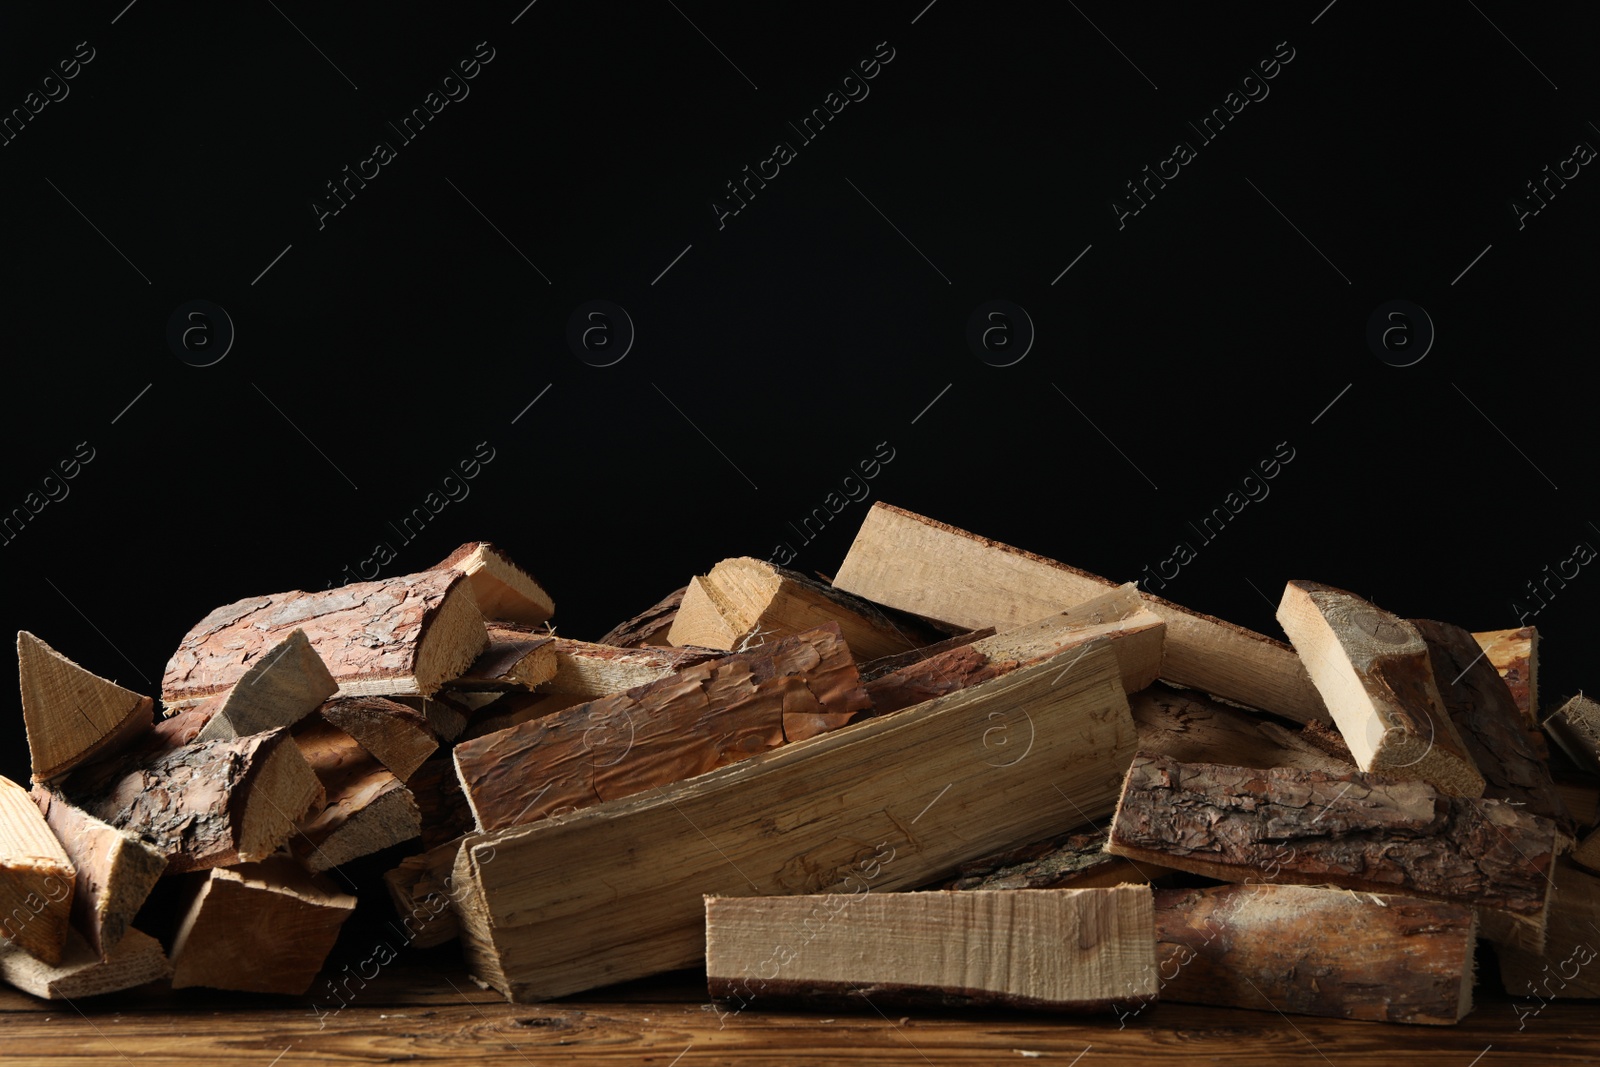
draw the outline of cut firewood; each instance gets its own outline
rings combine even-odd
[[[470,808],[462,791],[451,756],[446,754],[423,764],[407,781],[407,788],[412,792],[421,816],[421,845],[426,850],[456,839],[475,828]]]
[[[500,829],[666,785],[847,724],[871,707],[837,623],[693,666],[658,682],[574,707],[456,746],[454,753],[458,774],[480,830]]]
[[[145,762],[123,760],[101,789],[90,795],[76,792],[68,781],[65,793],[84,810],[114,827],[134,833],[167,856],[167,874],[263,859],[288,840],[296,821],[322,798],[320,783],[284,727],[234,740],[195,742],[173,749]]]
[[[173,969],[156,938],[130,927],[107,957],[101,958],[76,931],[69,936],[65,953],[59,965],[48,965],[14,947],[0,943],[0,979],[25,992],[42,999],[75,1001],[87,997],[131,989],[169,977]]]
[[[542,686],[543,691],[573,694],[592,699],[618,693],[665,678],[681,670],[717,657],[719,650],[659,647],[623,648],[559,637],[554,639],[557,663],[556,675]]]
[[[1356,770],[1353,762],[1330,755],[1299,733],[1254,713],[1219,703],[1195,691],[1176,690],[1159,683],[1129,696],[1130,706],[1139,736],[1141,753],[1163,756],[1184,763],[1222,763],[1257,768],[1286,767],[1340,774]]]
[[[1426,620],[1411,620],[1428,647],[1435,682],[1448,713],[1473,762],[1486,781],[1483,797],[1511,801],[1530,813],[1552,818],[1570,835],[1573,826],[1561,801],[1544,755],[1534,750],[1526,724],[1504,680],[1500,677],[1469,632],[1457,626]]]
[[[397,867],[385,873],[384,880],[409,944],[419,948],[433,947],[456,939],[459,935],[459,924],[452,904],[450,891],[454,864],[462,842],[458,838],[401,861]]]
[[[1600,878],[1562,862],[1555,867],[1547,939],[1542,953],[1503,948],[1498,952],[1501,981],[1506,992],[1519,1000],[1512,1008],[1522,1020],[1542,1009],[1545,1001],[1560,998],[1600,998],[1600,965],[1594,965],[1600,938]]]
[[[173,989],[197,986],[260,993],[303,994],[310,989],[343,924],[355,908],[356,898],[338,891],[323,878],[312,876],[282,856],[260,862],[212,870],[198,889],[181,922],[172,947]]]
[[[85,670],[27,631],[18,631],[17,644],[21,700],[34,780],[54,778],[83,763],[115,752],[151,725],[154,715],[154,701]]]
[[[1600,704],[1580,693],[1565,701],[1545,719],[1542,727],[1579,768],[1590,774],[1600,774]]]
[[[1428,647],[1415,626],[1346,591],[1308,581],[1289,581],[1277,613],[1358,765],[1363,771],[1426,781],[1451,796],[1481,796],[1486,784],[1445,708],[1434,678]]]
[[[325,792],[326,804],[318,811],[301,820],[290,843],[293,854],[311,872],[318,873],[420,835],[421,814],[409,790],[362,747],[356,739],[325,722],[312,724],[294,738]]]
[[[1153,684],[1160,670],[1165,625],[1160,617],[1147,609],[1135,586],[1129,584],[1085,603],[1036,622],[936,654],[881,677],[865,686],[877,714],[883,714],[984,681],[1104,636],[1114,637],[1125,690],[1132,693]]]
[[[1539,634],[1536,627],[1529,626],[1520,628],[1476,633],[1472,635],[1490,663],[1506,683],[1527,727],[1537,729],[1540,706],[1538,696],[1538,650]]]
[[[929,645],[859,663],[859,672],[864,684],[950,651],[965,647],[995,634],[994,627],[986,627],[949,637]]]
[[[383,698],[366,697],[336,699],[319,708],[322,719],[351,737],[401,781],[406,783],[415,771],[437,750],[439,742],[429,727],[425,716],[411,707]]]
[[[1297,886],[1257,884],[1155,891],[1155,923],[1159,949],[1160,1000],[1385,1022],[1444,1025],[1456,1024],[1471,1009],[1476,921],[1472,907],[1407,896]]]
[[[410,696],[395,696],[393,700],[422,714],[430,731],[444,744],[452,744],[461,737],[473,717],[474,709],[472,705],[477,694],[456,692],[436,694],[432,697]],[[489,702],[498,698],[498,694],[492,694]]]
[[[1001,631],[1012,629],[1106,593],[1118,583],[891,506],[874,503],[833,583],[836,588],[884,605],[963,629],[992,626]],[[1167,623],[1162,679],[1250,707],[1270,711],[1300,722],[1327,718],[1326,710],[1293,650],[1283,643],[1145,593],[1146,604]]]
[[[1157,985],[1151,889],[1132,885],[1113,888],[909,893],[871,893],[752,897],[705,897],[705,948],[709,995],[739,1010],[752,1003],[783,1002],[862,1008],[886,1004],[948,1008],[995,1007],[1069,1013],[1108,1012],[1119,1006],[1137,1008],[1155,999]]]
[[[555,641],[552,637],[489,625],[489,646],[461,676],[449,683],[452,689],[483,690],[532,689],[552,679],[558,670]]]
[[[872,719],[662,789],[529,825],[468,838],[457,860],[454,881],[464,946],[476,976],[517,1002],[548,998],[700,963],[705,949],[703,894],[792,894],[823,892],[849,881],[884,890],[926,885],[983,851],[1016,847],[1109,812],[1135,742],[1115,652],[1107,640],[901,712]],[[607,886],[605,907],[574,886]]]
[[[535,626],[554,616],[554,602],[538,583],[490,542],[470,542],[463,545],[438,565],[435,570],[453,570],[467,575],[483,618]]]
[[[135,834],[103,822],[48,788],[36,785],[31,796],[75,869],[76,879],[71,911],[73,923],[97,955],[107,958],[130,929],[132,921],[167,866],[166,856]]]
[[[266,651],[259,660],[247,667],[237,682],[225,692],[214,695],[199,705],[209,712],[206,723],[197,736],[197,740],[225,740],[249,735],[277,727],[292,726],[313,711],[337,691],[338,685],[302,630],[296,628],[275,647]]]
[[[508,692],[475,711],[470,721],[458,740],[462,742],[473,740],[535,720],[565,709],[589,702],[592,698],[570,693],[542,693]]]
[[[1147,883],[1172,873],[1168,868],[1152,864],[1137,864],[1104,851],[1108,833],[1100,831],[1061,835],[961,864],[958,876],[942,887],[949,890],[1039,889],[1108,887],[1126,883]]]
[[[190,706],[237,683],[254,663],[296,628],[301,628],[337,683],[339,696],[434,694],[442,684],[464,672],[487,646],[487,635],[467,576],[454,570],[436,570],[314,592],[295,591],[246,599],[214,610],[188,633],[168,663],[163,680],[163,700],[169,710]]]
[[[1600,873],[1600,830],[1596,830],[1584,837],[1574,848],[1570,854],[1572,861],[1595,873]]]
[[[25,789],[6,778],[0,777],[0,941],[8,942],[49,965],[61,964],[66,944],[75,890],[75,871],[68,855]]]
[[[673,644],[728,650],[743,649],[758,641],[792,635],[829,622],[837,623],[853,655],[860,662],[901,652],[937,641],[938,635],[922,626],[897,626],[885,617],[882,610],[798,573],[749,557],[722,560],[705,575],[691,578],[667,638]]]
[[[1112,853],[1226,881],[1334,885],[1370,892],[1397,892],[1479,906],[1483,936],[1496,942],[1538,946],[1543,935],[1550,871],[1557,845],[1556,824],[1503,801],[1448,797],[1426,782],[1384,779],[1355,772],[1339,775],[1289,769],[1253,769],[1213,764],[1187,764],[1141,753],[1131,762],[1107,847]]]
[[[668,644],[666,635],[670,629],[687,588],[683,587],[669,594],[643,612],[619,624],[598,639],[598,643],[622,647],[637,647]]]

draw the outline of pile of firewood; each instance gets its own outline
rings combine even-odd
[[[184,637],[164,673],[160,703],[90,673],[26,632],[17,641],[33,790],[0,779],[0,978],[41,997],[78,997],[152,982],[292,995],[311,989],[356,902],[327,873],[392,849],[385,886],[406,944],[459,942],[475,979],[518,1002],[556,997],[674,969],[705,966],[711,996],[725,1013],[783,1003],[993,1005],[1132,1016],[1157,999],[1396,1022],[1451,1024],[1470,1011],[1478,941],[1490,942],[1506,990],[1517,997],[1600,996],[1591,938],[1600,941],[1600,707],[1580,695],[1541,715],[1533,628],[1475,634],[1445,623],[1401,619],[1349,593],[1309,581],[1288,582],[1277,616],[1292,645],[891,506],[874,505],[831,583],[748,558],[729,559],[594,643],[555,635],[553,602],[536,581],[488,543],[469,543],[430,571],[332,589],[254,597],[212,611]],[[162,877],[183,882],[162,909],[150,894]]]

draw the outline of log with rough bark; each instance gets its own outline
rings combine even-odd
[[[880,502],[873,505],[834,581],[835,587],[866,599],[963,629],[991,626],[1003,632],[1109,592],[1115,582]],[[1328,718],[1322,703],[1293,650],[1283,643],[1146,593],[1147,604],[1167,623],[1162,679],[1251,707],[1270,711],[1301,722]]]
[[[234,740],[195,742],[168,750],[150,760],[121,760],[93,793],[78,792],[70,779],[63,791],[84,810],[114,827],[134,833],[166,855],[168,874],[266,858],[290,837],[296,820],[320,802],[323,793],[317,779],[284,727]]]
[[[1537,730],[1540,707],[1538,696],[1538,652],[1539,634],[1536,627],[1529,626],[1513,629],[1472,633],[1473,638],[1484,651],[1489,662],[1506,683],[1526,725]]]
[[[1213,764],[1188,764],[1140,753],[1128,771],[1107,847],[1112,853],[1226,881],[1332,885],[1370,892],[1395,892],[1479,906],[1484,937],[1497,942],[1536,946],[1542,937],[1558,832],[1554,823],[1503,801],[1450,797],[1425,782],[1381,778],[1356,772],[1340,775],[1289,769],[1253,769]]]
[[[457,860],[454,882],[464,945],[476,976],[516,1001],[544,999],[699,963],[705,954],[703,894],[785,894],[823,892],[849,882],[887,890],[923,885],[954,872],[959,863],[985,851],[1016,847],[1109,811],[1135,742],[1115,652],[1106,641],[891,715],[872,719],[671,786],[555,819],[468,838]],[[574,886],[607,885],[605,906]],[[996,731],[1007,731],[1012,744],[997,746]]]
[[[496,830],[675,782],[850,723],[871,708],[837,624],[831,624],[691,667],[658,682],[561,711],[457,746],[454,753],[458,774],[480,830]]]
[[[133,920],[166,868],[166,856],[135,834],[101,821],[45,786],[36,786],[31,796],[75,869],[76,879],[71,911],[72,921],[94,951],[106,959],[130,929]]]
[[[81,764],[114,753],[150,726],[154,717],[154,701],[85,670],[27,631],[19,631],[17,638],[18,665],[22,708],[34,780],[54,778]]]
[[[467,576],[455,570],[436,570],[314,592],[295,591],[247,599],[216,609],[194,626],[168,662],[163,679],[163,700],[169,710],[190,706],[237,683],[254,662],[295,629],[301,628],[339,686],[338,696],[431,694],[469,667],[487,645],[487,635]]]
[[[292,852],[308,870],[315,874],[418,836],[421,829],[421,813],[408,789],[349,735],[327,723],[314,723],[296,735],[295,742],[320,782],[326,796],[325,806],[300,821],[290,842]]]
[[[320,713],[322,719],[351,737],[401,781],[406,783],[418,768],[436,751],[439,745],[423,714],[404,704],[378,697],[339,698],[322,705]]]
[[[1160,668],[1165,624],[1159,616],[1147,609],[1135,586],[1129,584],[1078,606],[1033,623],[929,656],[878,678],[865,686],[877,714],[888,713],[989,679],[1057,654],[1064,649],[1083,646],[1100,637],[1114,637],[1125,690],[1134,693],[1154,683]]]
[[[942,887],[949,890],[1037,889],[1110,887],[1125,883],[1148,883],[1171,873],[1170,869],[1152,864],[1136,863],[1103,851],[1108,833],[1100,831],[1061,835],[961,864],[958,876]]]
[[[1469,632],[1457,626],[1426,620],[1411,620],[1427,645],[1436,686],[1472,761],[1486,781],[1483,797],[1513,802],[1533,814],[1552,818],[1570,835],[1573,826],[1559,796],[1546,759],[1530,744],[1530,733],[1510,691]]]
[[[483,618],[527,625],[538,625],[554,616],[554,603],[537,581],[490,542],[467,542],[437,566],[435,570],[453,570],[467,575]]]
[[[863,661],[910,650],[937,640],[939,635],[918,624],[897,625],[885,617],[882,610],[798,573],[749,557],[722,560],[705,575],[691,578],[667,638],[673,644],[728,650],[743,649],[759,641],[792,635],[829,622],[837,623],[855,659]]]
[[[1600,999],[1600,918],[1600,878],[1564,863],[1556,865],[1546,943],[1542,952],[1502,949],[1498,952],[1501,981],[1506,992],[1519,1000],[1511,1008],[1524,1021],[1551,999],[1566,998]]]
[[[622,648],[558,637],[554,639],[557,665],[556,675],[543,685],[542,691],[577,695],[592,699],[618,693],[665,678],[681,670],[717,657],[718,650],[661,647]]]
[[[598,643],[622,647],[636,647],[668,644],[666,635],[670,629],[688,587],[682,587],[669,594],[658,602],[639,614],[619,624],[598,639]]]
[[[196,707],[203,709],[207,720],[197,736],[198,740],[228,740],[275,728],[294,725],[332,696],[339,687],[301,629],[295,629],[248,667],[232,687],[207,699]]]
[[[552,636],[489,624],[489,646],[463,674],[449,683],[451,689],[503,691],[514,689],[531,690],[553,678],[557,671],[556,645]]]
[[[1395,1023],[1451,1025],[1471,1011],[1476,923],[1474,909],[1464,905],[1400,895],[1283,885],[1227,885],[1204,889],[1156,889],[1154,913],[1159,960],[1160,1000]]]
[[[1351,761],[1332,756],[1297,732],[1254,713],[1219,703],[1195,691],[1176,690],[1159,683],[1129,697],[1142,752],[1186,763],[1220,763],[1259,768],[1283,767],[1343,774],[1357,769]]]
[[[303,994],[311,988],[343,924],[355,908],[356,898],[338,891],[325,879],[309,874],[282,856],[209,872],[183,916],[172,946],[173,989],[198,986],[258,993]]]
[[[1152,893],[1147,886],[1110,888],[910,893],[868,893],[751,897],[708,896],[705,900],[706,969],[710,996],[735,1010],[783,1002],[867,1009],[881,1004],[951,1008],[998,1007],[1058,1013],[1110,1012],[1120,1006],[1137,1008],[1155,999],[1156,987]]]
[[[451,888],[454,864],[463,839],[458,838],[401,861],[395,868],[385,873],[384,880],[408,943],[417,948],[433,947],[456,939],[459,935],[459,925],[451,900]]]
[[[62,960],[54,966],[42,962],[15,948],[0,944],[0,980],[41,999],[76,1001],[82,998],[131,989],[169,977],[172,969],[160,943],[154,938],[136,929],[129,929],[106,957],[97,954],[76,931],[70,935]]]
[[[67,939],[75,890],[75,872],[70,858],[25,789],[6,778],[0,777],[0,941],[8,942],[49,965],[60,964]]]
[[[1543,728],[1570,759],[1581,769],[1590,774],[1600,774],[1600,704],[1580,693],[1565,701],[1544,720]]]
[[[1414,625],[1348,592],[1318,583],[1298,580],[1287,584],[1276,615],[1300,656],[1360,769],[1393,777],[1421,779],[1452,795],[1480,797],[1486,785],[1443,703],[1434,678],[1428,647]]]

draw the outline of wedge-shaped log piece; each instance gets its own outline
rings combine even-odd
[[[555,641],[549,636],[492,625],[488,627],[489,643],[487,648],[462,675],[450,683],[452,689],[484,690],[532,689],[552,679],[558,671]]]
[[[317,708],[337,691],[339,687],[301,629],[296,629],[249,666],[231,688],[208,699],[199,706],[208,709],[209,717],[197,736],[198,740],[223,740],[246,736],[277,727],[292,726]]]
[[[34,779],[39,780],[55,777],[83,763],[115,752],[151,725],[154,715],[154,701],[88,672],[27,631],[18,631],[17,644],[21,700]]]
[[[483,618],[536,626],[554,616],[554,603],[537,581],[490,542],[470,542],[463,545],[438,565],[437,570],[455,570],[468,576]]]
[[[1544,722],[1544,729],[1570,759],[1581,769],[1591,774],[1600,774],[1600,704],[1580,693],[1563,702]]]
[[[882,714],[955,691],[1103,637],[1114,637],[1125,690],[1131,694],[1152,684],[1160,671],[1165,624],[1159,616],[1147,609],[1135,586],[1129,584],[1068,610],[1012,630],[984,638],[916,660],[865,685],[877,713]]]
[[[1219,703],[1193,690],[1176,690],[1159,683],[1130,696],[1130,706],[1138,733],[1141,752],[1187,763],[1219,763],[1258,768],[1286,767],[1340,774],[1356,770],[1353,762],[1331,755],[1299,733],[1261,715]]]
[[[965,630],[991,626],[1002,632],[1045,617],[1110,591],[1115,582],[880,502],[873,505],[834,581],[835,589]],[[1283,643],[1145,593],[1147,604],[1167,623],[1162,679],[1303,722],[1328,716],[1293,650]]]
[[[1395,777],[1421,779],[1452,795],[1481,796],[1486,785],[1445,708],[1434,679],[1428,647],[1415,626],[1346,591],[1308,581],[1289,581],[1276,614],[1321,694],[1360,769]]]
[[[1483,650],[1488,661],[1506,683],[1527,726],[1537,730],[1540,708],[1538,689],[1538,657],[1539,635],[1537,627],[1527,626],[1522,628],[1472,633],[1472,637]]]
[[[1116,888],[779,896],[705,898],[706,964],[710,996],[737,1008],[786,1001],[867,1009],[880,1003],[950,1008],[999,1007],[1060,1013],[1109,1012],[1120,1004],[1136,1008],[1155,998],[1156,984],[1152,895],[1147,885]]]
[[[543,691],[584,696],[591,699],[615,694],[662,679],[688,667],[718,657],[718,650],[658,647],[622,648],[558,637],[554,639],[557,665],[556,675],[542,686]]]
[[[130,929],[132,921],[166,868],[166,855],[134,834],[99,820],[48,788],[36,785],[32,797],[77,873],[71,912],[73,923],[96,953],[106,959]]]
[[[942,887],[951,890],[1042,889],[1111,887],[1124,883],[1148,883],[1173,872],[1156,864],[1136,863],[1103,851],[1108,835],[1104,831],[1061,835],[961,864],[957,877]]]
[[[1128,771],[1107,847],[1112,853],[1226,881],[1333,885],[1371,892],[1397,892],[1481,907],[1482,935],[1493,941],[1537,946],[1542,938],[1557,834],[1556,824],[1503,801],[1448,797],[1426,783],[1363,775],[1184,763],[1140,753]]]
[[[1354,893],[1346,890],[1258,884],[1155,891],[1155,922],[1160,962],[1160,1000],[1385,1022],[1443,1025],[1455,1024],[1470,1011],[1477,920],[1472,907],[1394,894]]]
[[[24,788],[0,776],[0,941],[11,943],[49,965],[60,964],[65,949],[75,890],[75,871],[67,853]]]
[[[598,643],[622,647],[637,647],[668,644],[667,636],[688,587],[684,587],[674,591],[646,610],[614,627],[599,639]]]
[[[425,716],[411,707],[383,697],[340,698],[323,705],[320,710],[323,720],[349,735],[402,782],[408,781],[416,770],[437,750],[439,742],[429,727]]]
[[[397,702],[422,714],[429,730],[445,744],[452,744],[459,739],[472,719],[474,709],[468,701],[479,694],[455,692],[436,694],[432,697],[410,696],[400,696],[392,698]]]
[[[650,685],[557,712],[504,731],[461,743],[453,750],[458,774],[480,830],[497,830],[675,782],[844,725],[861,715],[870,705],[837,624],[828,625],[691,667]]]
[[[339,696],[433,694],[445,682],[464,672],[487,646],[487,635],[467,576],[448,568],[313,592],[295,591],[247,599],[213,610],[188,633],[168,663],[163,680],[163,700],[169,710],[187,707],[240,681],[249,668],[295,629],[302,629],[338,685]]]
[[[69,937],[66,951],[58,966],[46,964],[13,947],[0,944],[0,979],[25,992],[42,999],[74,1001],[87,997],[131,989],[169,977],[173,970],[158,940],[136,929],[129,929],[105,959],[97,954],[80,935],[74,932]]]
[[[172,948],[173,989],[197,986],[258,993],[303,994],[311,988],[345,921],[355,908],[356,898],[338,891],[329,881],[309,874],[282,856],[262,862],[212,870],[200,885],[181,922]]]
[[[296,821],[322,799],[321,785],[284,727],[234,740],[196,742],[172,749],[146,762],[120,765],[101,791],[88,795],[72,792],[68,782],[68,795],[87,812],[114,827],[136,834],[167,856],[167,874],[264,859],[290,838]]]
[[[747,556],[722,560],[708,574],[691,579],[667,637],[673,645],[686,645],[725,650],[741,649],[757,641],[795,634],[829,622],[837,623],[853,655],[862,661],[901,652],[938,640],[939,635],[916,623],[897,628],[880,610],[798,573]]]
[[[1546,943],[1542,953],[1505,948],[1498,951],[1502,987],[1515,999],[1513,1009],[1525,1022],[1530,1014],[1536,1015],[1548,1000],[1559,998],[1600,999],[1600,892],[1600,877],[1560,862],[1554,872],[1555,887],[1552,896]]]
[[[958,864],[986,851],[1016,847],[1109,811],[1135,742],[1115,652],[1107,643],[1061,656],[895,714],[874,718],[642,795],[467,840],[458,857],[454,880],[464,944],[475,975],[517,1001],[548,998],[699,963],[705,954],[703,894],[785,895],[839,889],[895,889],[923,885],[953,873]],[[602,904],[594,897],[594,886],[606,886]]]
[[[356,739],[325,722],[314,722],[295,735],[295,742],[322,786],[326,804],[299,822],[290,844],[293,853],[310,872],[318,873],[418,836],[421,828],[421,814],[409,790],[362,747]]]

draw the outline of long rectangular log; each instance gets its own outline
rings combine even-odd
[[[69,857],[25,789],[6,778],[0,777],[0,940],[11,943],[49,965],[60,964],[65,949],[75,891],[76,874]]]
[[[1370,892],[1397,892],[1481,907],[1485,938],[1536,947],[1542,939],[1557,837],[1556,824],[1503,801],[1448,797],[1424,782],[1384,779],[1355,772],[1341,775],[1286,769],[1253,769],[1213,764],[1186,764],[1141,753],[1131,762],[1106,849],[1112,853],[1226,881],[1332,885]]]
[[[99,820],[50,789],[36,785],[32,797],[74,868],[76,876],[71,909],[72,921],[99,957],[107,959],[125,935],[167,865],[166,855],[135,834]]]
[[[1159,958],[1160,1000],[1395,1023],[1451,1025],[1471,1010],[1477,916],[1470,906],[1407,896],[1283,885],[1227,885],[1204,889],[1156,889],[1154,915]]]
[[[169,710],[185,708],[236,684],[255,661],[297,628],[301,628],[339,686],[337,696],[432,695],[446,682],[466,670],[487,645],[487,634],[467,576],[455,570],[436,570],[314,592],[295,591],[245,599],[214,610],[191,629],[168,662],[163,679],[163,700]]]
[[[1528,626],[1522,628],[1472,633],[1473,638],[1483,650],[1489,662],[1506,683],[1526,725],[1536,731],[1541,709],[1538,690],[1538,656],[1539,634],[1536,627]]]
[[[170,977],[172,968],[158,940],[136,929],[129,929],[113,950],[102,959],[79,934],[71,934],[62,960],[56,965],[49,965],[13,947],[0,945],[0,979],[38,998],[74,1002],[87,997],[128,990]]]
[[[154,700],[115,684],[82,668],[27,631],[18,631],[17,646],[21,702],[34,780],[55,778],[84,763],[115,753],[150,726],[154,716]]]
[[[1115,888],[993,891],[734,897],[708,896],[705,901],[706,967],[710,997],[741,1010],[752,1003],[785,1002],[865,1009],[882,1005],[932,1006],[942,1008],[998,1007],[1057,1013],[1108,1012],[1120,1004],[1140,1007],[1156,996],[1155,939],[1150,888],[1130,885]]]
[[[458,745],[453,752],[458,774],[479,830],[496,830],[668,784],[849,723],[871,707],[837,624],[829,625],[691,667],[658,682],[584,704]]]
[[[1116,582],[880,502],[871,507],[833,584],[836,588],[887,606],[967,630],[991,626],[1003,632],[1109,592]],[[1301,722],[1327,718],[1327,712],[1293,650],[1281,642],[1145,593],[1147,604],[1168,624],[1161,677],[1175,684],[1193,688],[1253,708],[1270,711]]]
[[[757,756],[670,787],[532,824],[469,838],[457,860],[454,880],[466,954],[477,977],[516,1001],[544,999],[698,963],[704,957],[704,894],[787,894],[825,891],[851,881],[884,890],[924,885],[952,873],[961,862],[988,851],[1019,846],[1110,810],[1135,741],[1114,649],[1107,644],[1073,651],[948,696]],[[596,885],[607,887],[603,903],[592,895]]]

